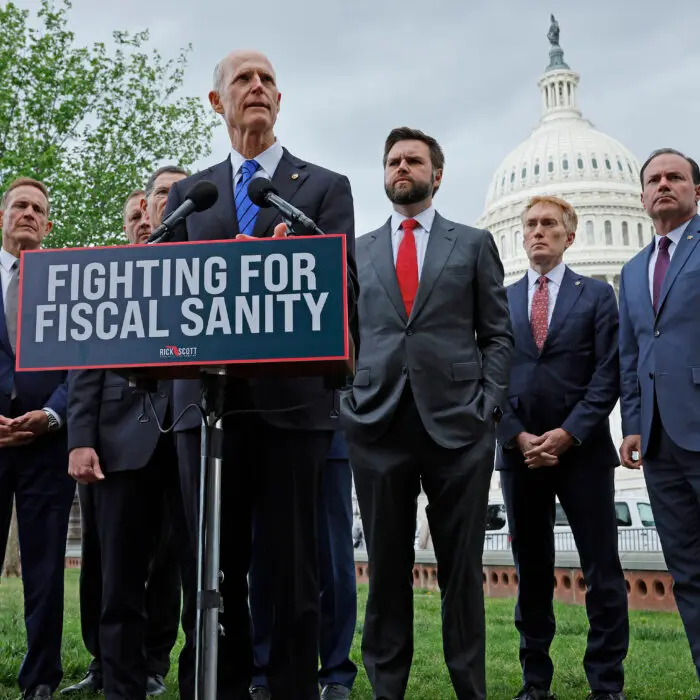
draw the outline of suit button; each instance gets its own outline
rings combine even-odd
[[[654,334],[653,332],[654,337],[658,337],[661,335],[661,331],[658,329],[654,329]]]
[[[653,380],[654,378],[654,374],[653,372],[649,372],[649,379]]]
[[[160,392],[159,395],[161,398],[165,398],[167,397],[167,393],[165,392]]]
[[[408,369],[407,366],[403,365],[401,368],[401,374],[405,375],[408,373]]]
[[[414,334],[414,333],[413,329],[409,328],[406,331],[406,335],[410,336]]]

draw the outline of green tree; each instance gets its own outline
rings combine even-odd
[[[0,192],[14,178],[24,174],[44,181],[50,189],[54,230],[45,242],[51,247],[122,243],[122,207],[128,192],[143,185],[152,170],[167,161],[187,167],[208,153],[216,118],[198,98],[179,95],[191,46],[181,50],[175,59],[163,60],[157,50],[148,48],[148,31],[131,35],[121,31],[113,31],[113,45],[76,46],[75,35],[68,28],[70,0],[42,1],[35,19],[12,3],[0,8]]]

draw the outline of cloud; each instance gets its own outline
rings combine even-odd
[[[118,3],[73,0],[70,24],[80,42],[107,40],[114,29],[150,29],[153,45],[168,57],[190,42],[193,47],[184,90],[206,101],[214,64],[233,47],[255,47],[267,53],[275,65],[284,99],[277,130],[280,140],[297,156],[348,174],[355,196],[358,233],[380,226],[390,212],[382,184],[381,157],[384,139],[391,128],[403,124],[422,128],[439,139],[446,153],[445,179],[435,204],[447,216],[469,224],[480,216],[491,177],[503,158],[528,135],[540,116],[540,95],[536,83],[548,62],[547,30],[553,5],[562,30],[560,40],[568,64],[581,75],[579,103],[585,117],[630,148],[641,161],[651,149],[667,144],[699,155],[695,106],[700,79],[699,4],[696,0],[678,0],[670,13],[651,0],[627,4],[593,0],[583,3],[522,2],[466,3],[462,1],[360,0],[350,3],[329,3],[322,0],[250,2],[162,0],[122,0]],[[224,128],[217,131],[209,164],[224,159],[229,147]],[[16,4],[35,10],[37,0],[23,0]]]

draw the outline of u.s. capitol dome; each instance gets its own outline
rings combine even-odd
[[[652,225],[640,203],[639,163],[633,154],[616,139],[596,129],[591,121],[583,117],[578,105],[579,76],[564,61],[563,51],[558,44],[558,24],[555,36],[550,28],[550,62],[538,83],[541,92],[542,116],[528,137],[506,156],[494,173],[487,192],[484,212],[476,225],[490,230],[496,240],[504,266],[507,285],[522,277],[528,266],[522,243],[521,213],[527,200],[534,195],[548,194],[563,198],[574,206],[579,218],[576,242],[566,253],[565,262],[579,273],[608,281],[617,291],[621,266],[652,239]]]

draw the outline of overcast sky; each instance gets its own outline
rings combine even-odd
[[[185,81],[185,93],[206,100],[214,64],[233,48],[255,48],[267,53],[276,69],[283,102],[276,129],[278,138],[294,155],[349,175],[354,193],[357,235],[379,226],[391,212],[383,191],[381,158],[384,139],[392,127],[406,125],[423,129],[438,139],[446,154],[445,176],[435,204],[445,217],[472,224],[481,213],[491,176],[504,157],[529,134],[539,118],[541,101],[537,81],[548,63],[549,12],[554,12],[561,28],[560,42],[568,65],[580,74],[579,103],[584,115],[599,129],[620,140],[642,161],[652,149],[668,145],[700,157],[700,40],[700,0],[633,1],[456,0],[350,0],[341,4],[332,0],[194,0],[73,0],[70,23],[78,42],[108,41],[113,29],[150,30],[152,45],[168,58],[189,42],[193,46]],[[201,167],[225,159],[230,145],[223,126],[217,130],[211,153]],[[38,0],[14,0],[19,6],[36,9]]]

